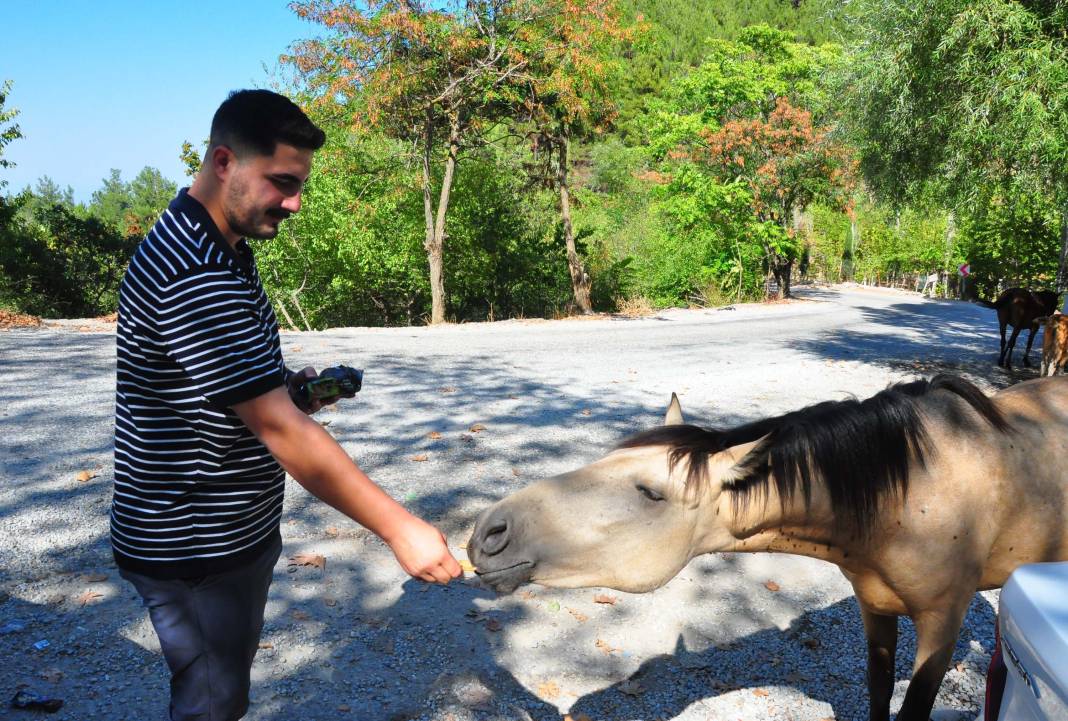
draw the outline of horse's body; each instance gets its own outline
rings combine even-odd
[[[1040,318],[1035,321],[1042,324],[1044,330],[1042,359],[1040,369],[1040,376],[1052,376],[1064,371],[1065,367],[1068,363],[1068,317],[1058,312],[1053,315]]]
[[[1030,329],[1023,359],[1024,366],[1030,367],[1029,355],[1035,335],[1039,327],[1038,318],[1053,314],[1058,305],[1059,297],[1057,293],[1052,291],[1033,291],[1021,288],[1009,288],[1002,292],[995,302],[979,301],[983,305],[997,310],[1000,334],[1000,351],[998,365],[1011,370],[1011,356],[1018,336],[1024,328]],[[1006,326],[1011,326],[1014,330],[1006,343]]]
[[[813,556],[837,564],[855,588],[868,640],[872,720],[888,720],[899,615],[913,618],[918,638],[913,677],[898,716],[899,721],[926,721],[948,664],[966,610],[976,590],[997,588],[1019,564],[1068,558],[1068,378],[1046,378],[1019,384],[988,398],[960,379],[940,376],[931,381],[896,386],[866,401],[830,402],[722,432],[683,425],[675,400],[666,426],[636,436],[605,457],[581,469],[536,483],[499,502],[480,517],[468,549],[484,581],[504,592],[526,582],[565,587],[603,586],[645,592],[668,582],[693,556],[713,552],[775,551]]]

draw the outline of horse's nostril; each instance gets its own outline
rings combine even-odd
[[[487,555],[494,555],[501,552],[507,545],[509,540],[508,527],[509,529],[507,520],[502,519],[495,522],[486,529],[482,544],[482,551]]]

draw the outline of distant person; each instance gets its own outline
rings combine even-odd
[[[118,317],[114,495],[111,513],[111,544],[120,573],[137,588],[149,613],[171,673],[171,720],[239,720],[248,710],[251,665],[258,646],[268,589],[282,548],[279,528],[286,470],[309,491],[383,538],[407,573],[429,582],[447,583],[462,572],[439,530],[408,512],[369,479],[310,414],[322,404],[299,408],[295,386],[317,374],[311,367],[294,374],[284,366],[276,319],[262,286],[246,238],[274,238],[282,221],[299,210],[314,151],[322,146],[326,136],[290,99],[264,89],[233,92],[215,112],[206,157],[190,189],[182,189],[137,249],[121,285]]]

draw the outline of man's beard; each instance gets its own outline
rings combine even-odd
[[[263,211],[257,209],[247,201],[247,185],[235,178],[231,185],[223,211],[232,232],[246,238],[267,239],[272,239],[278,234],[279,226],[266,224],[265,217],[270,217],[280,221],[288,218],[291,213],[282,208],[273,208]]]

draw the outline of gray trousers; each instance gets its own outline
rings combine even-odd
[[[274,567],[280,555],[282,544],[278,541],[250,563],[232,571],[196,579],[159,580],[120,569],[120,575],[132,583],[141,596],[161,644],[162,651],[171,672],[170,721],[235,721],[245,715],[249,705],[250,671],[262,631],[265,605]]]

